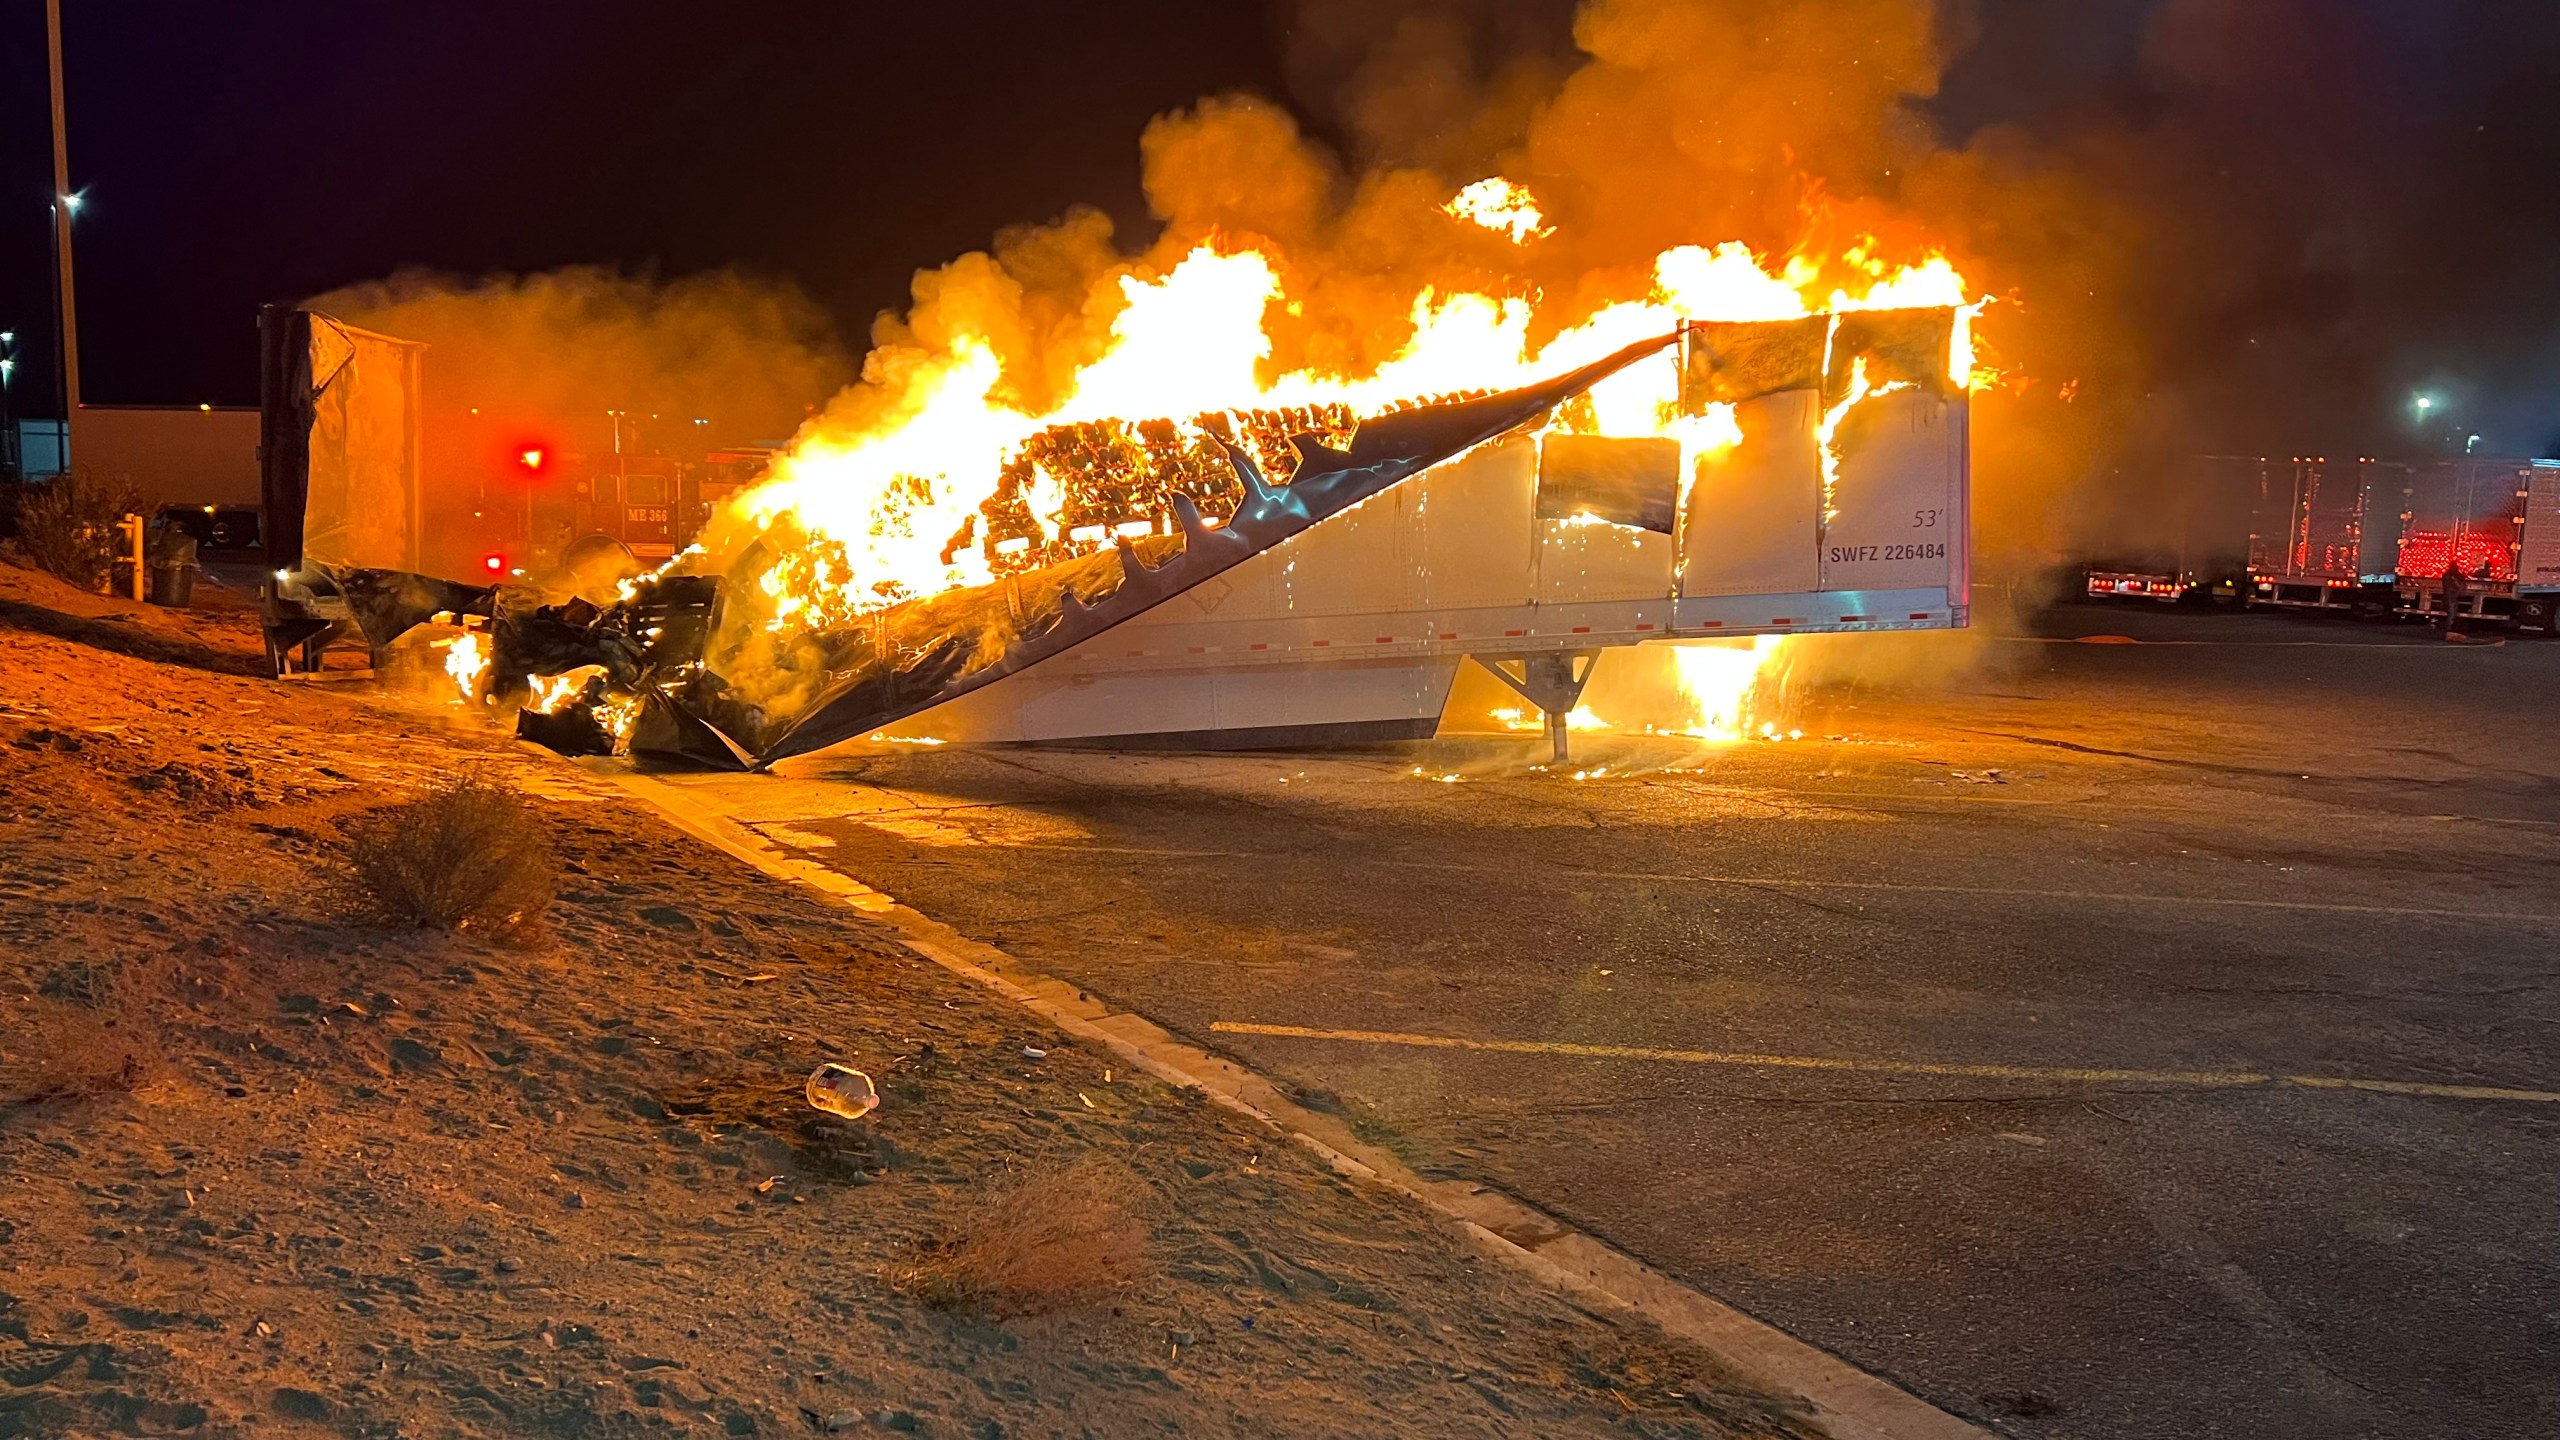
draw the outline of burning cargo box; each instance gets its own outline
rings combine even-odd
[[[1546,417],[1619,367],[1666,362],[1671,336],[1525,390],[1419,407],[1363,422],[1344,451],[1310,440],[1290,484],[1270,485],[1245,446],[1221,437],[1245,498],[1224,524],[1203,515],[1189,485],[1169,500],[1175,523],[1102,551],[881,611],[841,649],[837,684],[760,750],[766,764],[882,729],[952,741],[1245,746],[1428,736],[1461,664],[1474,657],[1554,717],[1569,709],[1592,656],[1604,647],[1667,640],[1962,626],[1967,620],[1968,399],[1946,376],[1953,312],[1922,310],[1685,328],[1684,397],[1695,415],[1720,427],[1704,443],[1573,433]],[[1564,680],[1539,686],[1560,656]]]

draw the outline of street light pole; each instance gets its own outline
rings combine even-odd
[[[23,478],[18,437],[11,406],[15,363],[15,331],[0,330],[0,484],[14,484]]]
[[[64,404],[63,433],[67,450],[71,416],[80,406],[76,316],[73,285],[72,212],[77,203],[69,184],[61,33],[60,0],[46,0],[50,68],[55,195],[54,204],[60,309],[58,340]]]

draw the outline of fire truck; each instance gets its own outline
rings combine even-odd
[[[620,411],[574,416],[475,409],[430,415],[422,448],[429,573],[499,578],[547,570],[616,552],[634,568],[655,568],[693,541],[718,505],[761,473],[773,452],[764,448],[710,449],[701,438],[708,421]]]

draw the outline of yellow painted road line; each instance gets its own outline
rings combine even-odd
[[[1210,1025],[1213,1032],[1424,1048],[1834,1072],[2049,1082],[2153,1084],[2221,1088],[2279,1085],[2318,1089],[2345,1089],[2452,1099],[2560,1103],[2560,1093],[2538,1090],[2238,1071],[2159,1071],[2107,1068],[2043,1067],[1775,1055],[1543,1041],[1486,1039],[1401,1032],[1319,1028],[1220,1020]]]

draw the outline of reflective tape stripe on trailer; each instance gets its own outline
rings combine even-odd
[[[1702,619],[1670,627],[1675,634],[1682,630],[1708,630],[1726,628],[1733,622],[1721,619]],[[1836,624],[1888,623],[1882,615],[1863,613],[1836,616]],[[1409,643],[1460,642],[1466,639],[1460,632],[1442,631]],[[1778,616],[1762,622],[1769,627],[1791,627],[1809,622],[1804,617]],[[1940,621],[1947,618],[1937,611],[1906,611],[1906,619],[1915,622]],[[1227,646],[1185,646],[1185,653],[1195,656],[1227,652]],[[1651,633],[1665,628],[1657,622],[1632,622],[1628,628],[1631,633]],[[1156,657],[1166,652],[1153,649],[1134,649],[1124,652],[1127,658]],[[1249,642],[1241,648],[1251,652],[1271,652],[1275,642]],[[1314,639],[1303,643],[1312,648],[1333,648],[1333,639]],[[1593,634],[1595,626],[1571,626],[1568,633],[1576,636]],[[1078,652],[1076,658],[1090,662],[1107,658],[1097,652]],[[1527,638],[1526,629],[1504,629],[1503,638]],[[1374,643],[1382,645],[1400,643],[1395,636],[1374,636]],[[1294,647],[1281,643],[1278,648],[1284,651]]]

